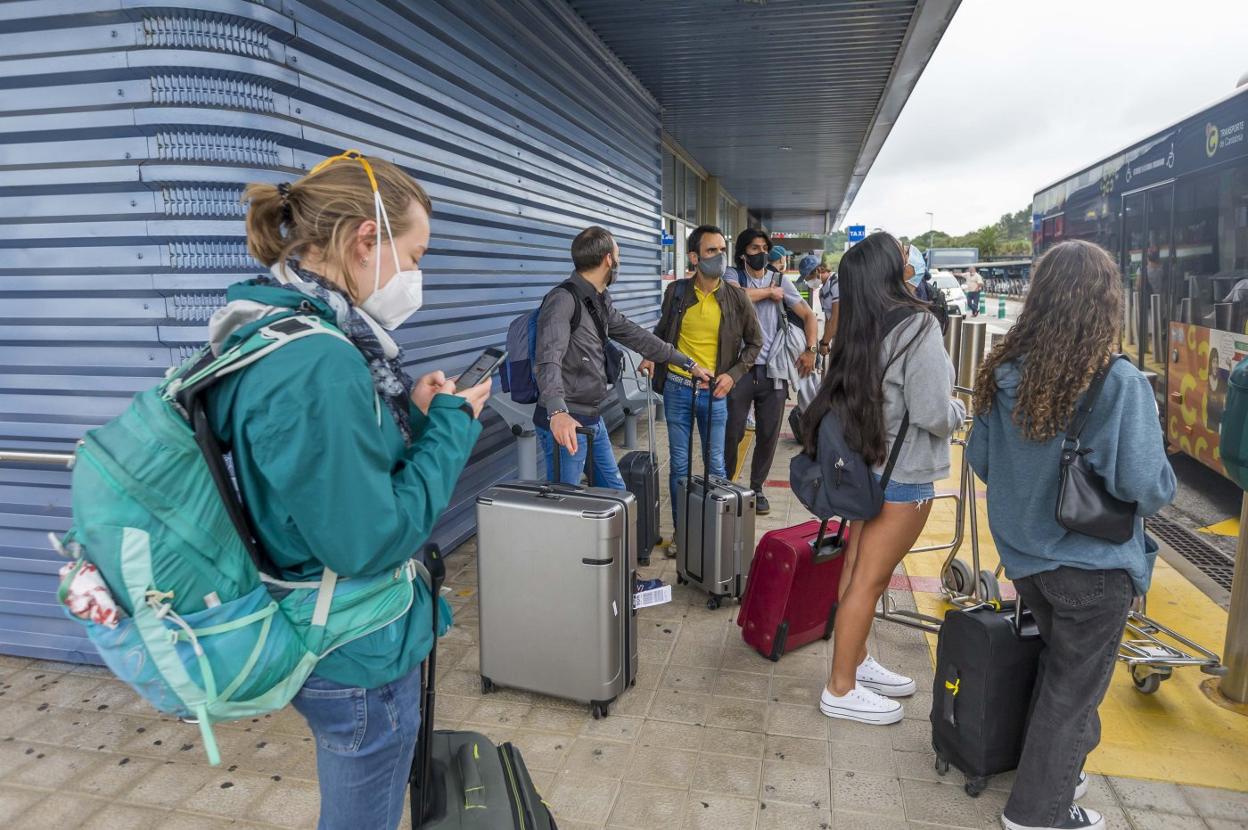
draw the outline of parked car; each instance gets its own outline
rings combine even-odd
[[[932,271],[932,280],[942,292],[951,313],[966,314],[968,307],[967,297],[960,283],[952,273],[941,271]]]

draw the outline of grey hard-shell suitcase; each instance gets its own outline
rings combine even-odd
[[[704,475],[692,475],[692,442],[685,476],[678,480],[676,527],[678,583],[692,585],[709,594],[706,606],[717,609],[724,599],[739,599],[745,594],[746,582],[755,549],[755,492],[724,478],[709,476],[709,442],[699,434],[703,449]],[[691,406],[692,420],[690,439],[696,432],[696,413]]]
[[[501,685],[589,703],[594,718],[607,716],[610,703],[633,683],[638,663],[636,616],[632,601],[637,563],[637,503],[629,491],[532,481],[505,482],[485,490],[477,499],[478,543],[478,595],[480,607],[480,670],[483,693]],[[577,431],[592,441],[592,430]]]
[[[434,642],[426,662],[422,680],[422,719],[417,747],[409,780],[412,826],[421,830],[505,830],[556,830],[555,820],[534,786],[519,750],[509,743],[496,746],[485,736],[475,732],[434,730],[438,609],[436,600],[432,610]],[[444,566],[436,547],[429,546],[425,560],[431,579],[431,596],[438,597],[444,576]]]

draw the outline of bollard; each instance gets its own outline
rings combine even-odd
[[[623,448],[627,450],[633,450],[637,449],[638,443],[638,434],[637,430],[638,414],[634,412],[629,412],[625,414],[624,427],[625,425]]]
[[[1162,305],[1162,295],[1153,293],[1150,297],[1149,310],[1150,314],[1148,348],[1154,361],[1165,364],[1164,349],[1163,345],[1166,334],[1163,326]]]
[[[1227,624],[1227,629],[1223,659],[1228,672],[1220,680],[1220,691],[1227,698],[1238,703],[1248,703],[1248,492],[1241,499],[1240,528]]]
[[[987,339],[988,327],[986,322],[979,321],[963,320],[959,357],[957,367],[957,385],[970,388],[974,386],[979,367],[982,360]]]
[[[978,312],[981,314],[987,314],[987,302],[986,293],[981,293],[981,294],[978,300]]]
[[[526,431],[518,434],[516,444],[518,472],[518,477],[522,480],[538,480],[537,465],[537,441],[536,434],[532,431]]]
[[[1005,294],[1000,294],[999,297],[998,311],[997,315],[998,319],[1004,319],[1006,316],[1006,298]]]
[[[961,342],[963,315],[957,314],[950,314],[948,320],[948,327],[944,334],[944,345],[954,367],[958,365]]]

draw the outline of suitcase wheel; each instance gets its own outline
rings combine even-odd
[[[950,768],[950,764],[948,760],[937,754],[934,766],[938,775],[945,776],[948,772]]]
[[[721,607],[721,599],[717,596],[712,596],[707,599],[706,605],[709,610],[715,610]]]
[[[495,690],[496,687],[488,677],[482,676],[481,679],[481,693],[484,695],[488,694]]]
[[[591,702],[591,714],[594,720],[598,720],[607,717],[609,714],[609,702]]]
[[[688,580],[687,580],[682,576],[678,574],[677,577],[677,585],[683,585],[688,584]]]
[[[964,786],[965,793],[974,798],[979,796],[987,787],[987,778],[981,777],[972,778],[968,777]]]

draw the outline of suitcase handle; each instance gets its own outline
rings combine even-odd
[[[816,539],[811,542],[814,564],[821,564],[841,556],[844,552],[844,537],[846,522],[840,522],[835,536],[829,537],[825,536],[830,519],[822,519]],[[827,551],[823,550],[827,546]]]
[[[585,472],[588,482],[592,487],[593,479],[593,468],[592,464],[593,448],[593,442],[595,430],[588,427],[578,426],[575,431],[578,435],[586,436],[586,457]],[[552,454],[553,470],[553,478],[557,483],[561,477],[561,454],[565,449],[555,442]]]
[[[440,593],[445,577],[445,567],[438,545],[431,543],[425,546],[424,563],[430,575],[431,613],[433,636],[432,645],[426,660],[421,689],[422,711],[418,747],[413,759],[413,765],[409,777],[409,785],[413,826],[421,826],[427,817],[432,764],[432,745],[435,699],[436,660],[439,622],[439,603]]]

